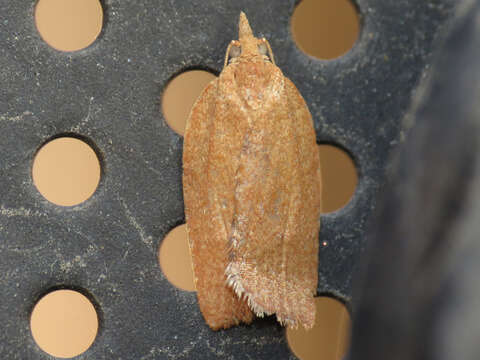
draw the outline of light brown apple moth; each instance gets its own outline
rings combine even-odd
[[[227,328],[242,322],[250,324],[255,314],[261,316],[275,313],[279,322],[288,326],[312,328],[315,318],[314,296],[316,292],[318,273],[318,238],[320,223],[321,193],[320,161],[312,119],[304,99],[291,81],[285,77],[276,65],[268,41],[254,37],[245,14],[241,12],[239,24],[239,40],[231,42],[227,50],[224,68],[219,77],[207,85],[193,107],[185,130],[183,160],[183,185],[187,228],[199,305],[204,318],[212,329]]]

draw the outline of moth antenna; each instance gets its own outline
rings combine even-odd
[[[275,66],[275,62],[273,52],[271,47],[268,41],[264,38],[262,40],[265,44],[267,48],[268,52],[271,61]]]
[[[254,37],[253,32],[250,26],[247,18],[243,10],[240,14],[239,23],[239,40],[243,39],[248,38]]]
[[[227,48],[224,61],[224,65],[223,68],[225,68],[226,67],[228,63],[228,59],[230,50],[233,45],[233,41],[231,42],[230,42]]]

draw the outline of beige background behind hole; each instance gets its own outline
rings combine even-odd
[[[340,209],[348,203],[352,197],[355,191],[358,182],[357,171],[354,163],[350,156],[343,150],[336,146],[324,144],[319,146],[322,177],[322,213],[329,213]]]
[[[193,271],[187,236],[186,225],[184,224],[172,229],[163,240],[159,250],[159,261],[161,269],[169,281],[175,286],[183,290],[190,291],[196,291],[193,276]]]
[[[98,328],[98,317],[95,309],[92,303],[82,294],[76,291],[70,290],[58,290],[50,293],[41,298],[35,306],[30,319],[31,332],[38,346],[44,351],[53,356],[64,358],[70,358],[79,355],[88,349],[93,342],[96,336]]]
[[[291,20],[292,33],[297,46],[308,55],[322,59],[331,59],[336,58],[348,52],[354,45],[358,37],[360,29],[359,16],[356,8],[351,0],[302,0],[295,9],[294,13]]]
[[[314,328],[306,332],[302,327],[296,330],[286,329],[288,344],[297,357],[302,360],[339,360],[343,358],[346,353],[349,343],[351,323],[349,313],[343,304],[337,300],[329,297],[315,297],[316,313],[316,318]]]
[[[79,204],[91,197],[99,184],[101,173],[99,160],[94,150],[87,144],[81,140],[70,137],[62,137],[53,140],[47,143],[38,151],[33,162],[32,175],[34,183],[38,190],[46,199],[55,204],[63,206],[71,206]]]
[[[192,70],[181,73],[169,82],[162,96],[162,110],[167,124],[177,133],[183,136],[186,124],[190,111],[196,100],[206,85],[216,78],[212,73],[201,70]]]
[[[38,0],[35,10],[35,22],[38,30],[44,41],[54,48],[61,51],[78,51],[92,44],[101,32],[103,23],[103,10],[99,0]]]

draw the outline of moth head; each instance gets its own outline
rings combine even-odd
[[[254,36],[245,13],[241,12],[239,22],[239,40],[232,41],[227,52],[226,59],[226,65],[231,60],[242,56],[247,57],[257,56],[266,57],[273,63],[274,63],[273,55],[269,43],[265,38],[259,39]]]

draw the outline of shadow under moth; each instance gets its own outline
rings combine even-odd
[[[239,22],[239,40],[231,42],[227,50],[224,67],[220,75],[206,86],[191,110],[184,137],[183,166],[183,185],[187,230],[199,305],[206,322],[214,330],[252,321],[254,317],[275,314],[281,324],[296,328],[300,324],[308,329],[314,325],[315,317],[314,297],[318,279],[318,243],[321,202],[321,184],[319,152],[310,112],[299,91],[275,64],[269,43],[264,39],[255,38],[246,17],[242,11]]]

